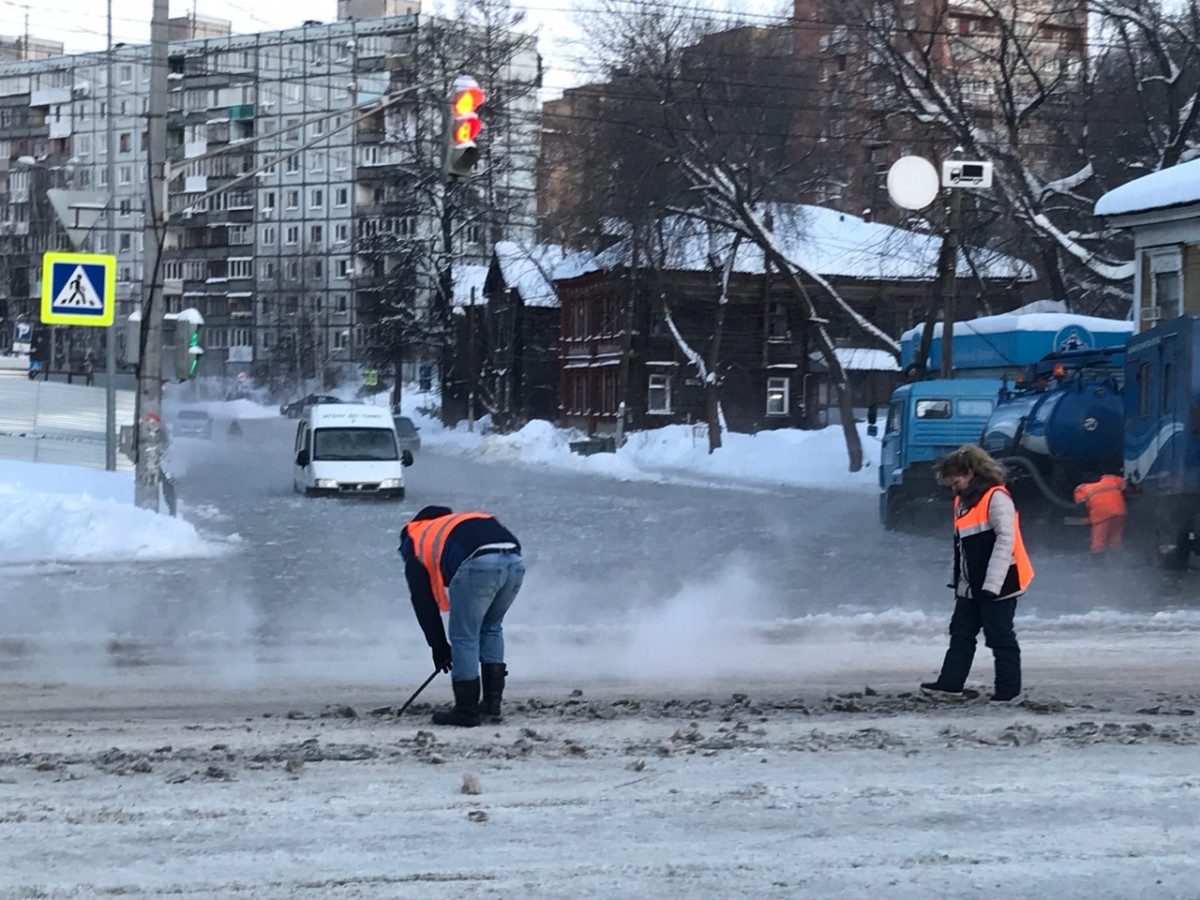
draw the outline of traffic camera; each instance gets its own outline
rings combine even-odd
[[[447,120],[444,174],[446,182],[464,182],[468,180],[479,156],[479,150],[475,141],[483,127],[477,111],[485,101],[484,92],[476,80],[468,76],[458,76],[453,83]]]

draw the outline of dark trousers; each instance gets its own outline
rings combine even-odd
[[[974,600],[959,597],[956,603],[949,627],[950,642],[938,681],[949,690],[962,690],[969,673],[975,656],[978,632],[983,629],[986,645],[992,649],[995,661],[995,693],[1002,696],[1015,695],[1021,691],[1020,651],[1013,625],[1017,598],[1002,600]]]

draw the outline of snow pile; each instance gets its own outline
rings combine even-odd
[[[748,434],[723,432],[722,447],[710,455],[705,426],[677,425],[630,433],[625,445],[616,452],[582,456],[571,451],[570,443],[587,438],[583,433],[557,428],[550,422],[535,419],[512,434],[489,433],[490,418],[477,421],[472,432],[464,422],[451,430],[416,410],[416,399],[406,411],[421,428],[423,447],[493,461],[500,461],[633,481],[702,483],[717,486],[728,485],[795,486],[874,491],[878,489],[874,461],[878,456],[878,438],[867,437],[865,424],[858,426],[866,464],[858,473],[849,472],[843,430],[839,425],[811,431],[784,429]]]
[[[119,559],[161,559],[220,556],[224,549],[202,538],[190,522],[156,514],[133,506],[133,478],[127,474],[55,465],[0,461],[0,565],[47,561],[107,561]]]

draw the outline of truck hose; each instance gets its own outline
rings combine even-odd
[[[1042,494],[1052,503],[1066,510],[1075,511],[1076,503],[1064,500],[1051,490],[1036,467],[1027,458],[1014,456],[998,459],[1002,464],[1009,467],[1019,467],[1027,471]]]

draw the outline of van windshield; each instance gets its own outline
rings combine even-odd
[[[392,429],[346,427],[348,428],[322,428],[315,430],[313,459],[330,461],[339,460],[364,461],[381,460],[395,460],[399,458]]]

